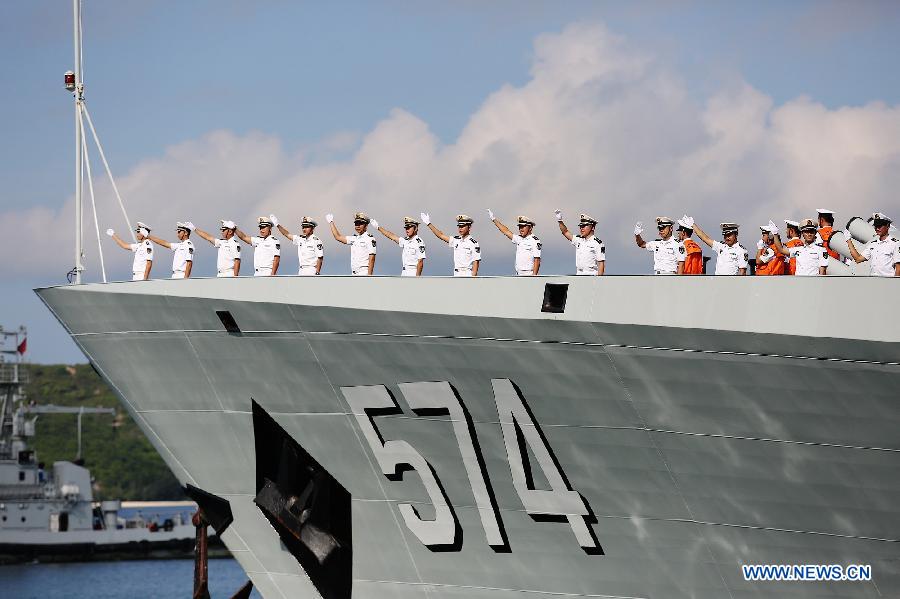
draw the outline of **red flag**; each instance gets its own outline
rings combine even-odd
[[[23,354],[26,352],[27,348],[27,338],[24,338],[21,343],[17,346],[17,351],[19,354]]]

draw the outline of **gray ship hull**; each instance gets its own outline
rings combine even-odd
[[[879,597],[900,595],[900,326],[892,315],[900,295],[896,282],[876,279],[569,277],[457,279],[284,278],[270,279],[159,281],[42,289],[37,291],[141,426],[179,480],[229,500],[236,521],[222,538],[265,597],[600,597]],[[347,563],[323,578],[304,566],[257,504],[264,443],[257,412],[266,414],[349,494],[348,523],[353,535]],[[745,582],[740,566],[748,564],[871,564],[871,582]],[[415,533],[407,507],[422,521],[440,521],[439,496],[445,497],[454,529]],[[569,285],[564,313],[541,312],[546,283]],[[437,409],[447,388],[461,407],[458,411]],[[558,506],[580,493],[585,511]],[[362,409],[386,398],[391,408]]]

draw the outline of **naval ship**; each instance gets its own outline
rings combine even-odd
[[[222,538],[264,597],[347,598],[704,597],[883,597],[900,596],[900,324],[889,316],[900,298],[897,281],[872,277],[681,277],[608,276],[492,278],[306,277],[164,280],[52,287],[36,290],[155,446],[178,479],[228,501],[235,520]],[[754,582],[743,580],[742,564],[862,564],[871,566],[871,580],[862,582]]]
[[[60,406],[36,403],[27,400],[24,388],[29,381],[29,372],[22,358],[26,344],[25,328],[11,331],[0,328],[0,564],[31,562],[88,561],[188,557],[194,546],[195,528],[184,515],[194,506],[191,502],[174,503],[165,515],[136,513],[128,514],[128,505],[119,500],[94,501],[92,477],[81,456],[81,419],[84,414],[115,414],[114,408]],[[36,420],[44,414],[73,414],[78,418],[78,454],[74,460],[58,460],[48,469],[28,442],[36,435]],[[147,503],[147,509],[160,506]]]
[[[900,325],[894,315],[900,296],[896,280],[857,276],[805,277],[301,277],[165,280],[82,284],[81,224],[78,220],[73,284],[36,290],[192,496],[231,525],[220,536],[264,597],[317,599],[546,599],[562,597],[647,598],[900,597]],[[742,567],[758,565],[835,566],[855,580],[753,582]],[[80,76],[80,6],[75,0],[76,70],[65,75],[79,115],[85,111]],[[76,117],[76,214],[81,214],[82,121]]]

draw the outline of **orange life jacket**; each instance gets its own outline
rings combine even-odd
[[[784,245],[789,248],[794,247],[804,246],[802,240],[798,238],[792,238]],[[788,271],[790,275],[794,275],[796,271],[796,258],[789,258]]]
[[[825,226],[818,230],[819,235],[823,241],[823,244],[830,256],[836,259],[840,260],[840,255],[835,251],[830,248],[829,241],[833,233],[833,228],[830,226]]]
[[[769,262],[764,264],[758,262],[756,266],[756,275],[760,276],[781,275],[785,274],[785,263],[783,255],[779,254],[774,243],[769,245],[769,247],[775,254]]]
[[[683,274],[690,275],[699,275],[703,273],[703,268],[702,249],[693,239],[687,238],[683,241],[686,253],[683,270]]]

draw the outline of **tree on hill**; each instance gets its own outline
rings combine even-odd
[[[84,415],[82,444],[85,463],[94,478],[94,500],[112,499],[135,500],[167,500],[184,499],[179,483],[138,427],[108,387],[89,365],[29,365],[30,382],[25,389],[28,400],[41,404],[94,407],[115,407],[117,411],[116,419],[106,415]],[[38,459],[48,465],[61,460],[73,460],[77,453],[77,418],[68,414],[40,414],[36,424],[36,435],[31,441],[32,447],[37,450]]]

